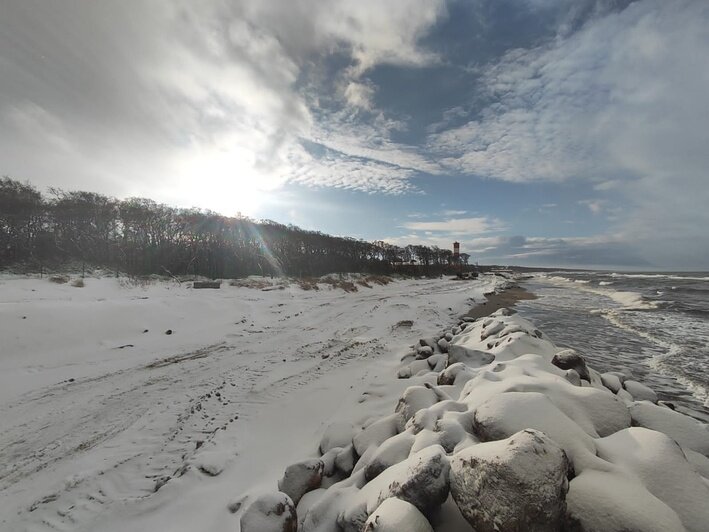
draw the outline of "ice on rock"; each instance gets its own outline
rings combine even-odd
[[[400,499],[391,497],[387,499],[370,515],[365,524],[363,532],[433,532],[433,529],[428,521],[420,511],[413,505]]]
[[[567,474],[569,464],[564,451],[542,432],[528,429],[519,432],[504,440],[475,445],[460,452],[451,459],[450,486],[451,493],[463,516],[477,532],[547,531],[559,529],[565,514],[565,497],[568,487]]]
[[[638,426],[662,432],[678,442],[682,447],[687,448],[709,457],[709,426],[694,419],[665,407],[655,405],[648,402],[636,402],[630,408],[633,423]]]
[[[623,384],[625,390],[631,394],[635,401],[649,401],[656,404],[658,400],[656,393],[649,387],[643,384],[633,380],[625,380]]]
[[[319,488],[321,484],[323,475],[324,465],[323,461],[318,459],[312,459],[293,464],[287,467],[284,475],[278,483],[279,490],[288,495],[296,505],[297,505],[303,495],[309,491]]]
[[[247,508],[241,517],[240,522],[241,532],[297,532],[298,525],[296,509],[290,497],[284,493],[280,492],[274,492],[261,495]]]

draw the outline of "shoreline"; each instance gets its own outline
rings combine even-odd
[[[535,294],[518,285],[514,285],[499,292],[494,292],[489,294],[485,294],[486,301],[478,304],[470,309],[464,316],[472,318],[478,318],[487,317],[501,308],[513,308],[518,301],[538,299]]]

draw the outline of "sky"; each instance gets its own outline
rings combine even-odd
[[[139,196],[182,207],[194,206],[230,215],[244,215],[357,238],[450,247],[455,239],[479,263],[647,270],[709,270],[709,2],[701,0],[190,0],[82,1],[0,0],[0,174],[46,189],[89,190],[121,198]]]

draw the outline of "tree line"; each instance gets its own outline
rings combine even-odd
[[[102,267],[130,275],[197,275],[213,278],[238,278],[250,275],[293,276],[316,276],[340,272],[389,274],[397,272],[418,275],[437,275],[457,271],[459,265],[450,250],[419,245],[397,246],[381,241],[373,242],[329,235],[267,220],[256,221],[245,217],[229,217],[205,210],[176,208],[142,198],[118,199],[91,192],[50,189],[47,197],[31,185],[5,177],[0,179],[0,269],[20,267],[27,270],[57,269],[72,263]],[[461,257],[467,265],[467,255]]]

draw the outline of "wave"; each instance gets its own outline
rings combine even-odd
[[[684,348],[677,344],[670,342],[639,328],[632,326],[624,321],[621,313],[616,310],[607,310],[599,312],[603,317],[615,326],[647,340],[662,348],[665,352],[659,355],[654,356],[647,360],[647,364],[657,372],[674,378],[683,385],[705,406],[709,407],[709,388],[687,376],[677,366],[681,364],[678,359],[683,352]]]
[[[702,281],[709,281],[709,276],[704,277],[686,276],[674,274],[631,274],[617,273],[615,272],[610,274],[611,277],[635,278],[640,279],[660,279],[679,280]]]

